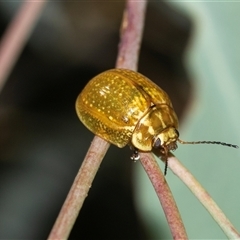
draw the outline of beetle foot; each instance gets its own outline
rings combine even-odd
[[[138,149],[134,148],[132,156],[130,157],[133,162],[135,162],[139,160],[140,159],[140,155],[139,154]]]

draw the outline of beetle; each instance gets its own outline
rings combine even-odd
[[[138,151],[149,152],[156,148],[160,150],[160,154],[165,162],[165,175],[167,168],[167,159],[169,151],[177,149],[177,142],[184,144],[198,144],[203,143],[220,144],[236,148],[239,146],[220,142],[210,141],[187,142],[180,140],[178,129],[179,126],[178,119],[170,99],[167,93],[149,79],[138,72],[126,69],[110,69],[98,75],[91,79],[76,99],[76,111],[79,118],[84,125],[91,131],[98,136],[120,148],[124,147],[128,144],[134,150],[131,159],[135,161],[139,159]]]

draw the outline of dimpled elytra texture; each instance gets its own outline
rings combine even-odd
[[[155,105],[160,104],[164,104],[164,103],[172,107],[172,104],[170,99],[166,92],[163,90],[149,79],[146,77],[137,72],[136,72],[129,70],[124,69],[124,71],[121,70],[123,69],[116,69],[114,70],[123,76],[123,77],[131,79],[131,81],[135,83],[140,88],[146,92],[151,100],[151,102],[155,104]]]
[[[168,95],[160,88],[144,76],[134,71],[123,69],[113,69],[102,73],[90,80],[90,81],[79,95],[76,102],[76,108],[78,116],[86,127],[95,134],[115,145],[119,147],[123,147],[128,144],[131,140],[132,135],[137,125],[141,119],[149,110],[153,105],[166,104],[172,108],[172,105]]]

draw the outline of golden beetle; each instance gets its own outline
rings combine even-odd
[[[109,142],[121,148],[128,144],[134,148],[133,160],[139,160],[138,150],[146,152],[150,151],[154,148],[159,148],[163,157],[167,161],[168,152],[177,148],[177,142],[194,144],[203,143],[207,143],[220,144],[237,148],[238,146],[220,142],[201,141],[195,142],[186,142],[179,139],[178,126],[178,119],[174,110],[171,102],[166,92],[159,87],[146,77],[139,73],[131,70],[123,69],[111,69],[100,74],[90,80],[78,97],[76,103],[76,110],[79,118],[86,127],[95,134]]]

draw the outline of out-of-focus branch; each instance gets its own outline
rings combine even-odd
[[[48,239],[54,240],[59,239],[63,240],[67,239],[85,199],[88,194],[88,192],[96,173],[107,150],[110,144],[98,137],[94,137],[93,141],[78,173],[67,197],[51,232]],[[126,68],[136,70],[140,45],[142,37],[146,5],[146,0],[136,1],[128,0],[123,20],[120,44],[116,67],[119,68]]]
[[[26,43],[27,42],[32,31],[43,9],[43,8],[47,1],[43,0],[39,1],[24,1],[3,36],[0,43],[0,93],[7,79],[19,56]]]

